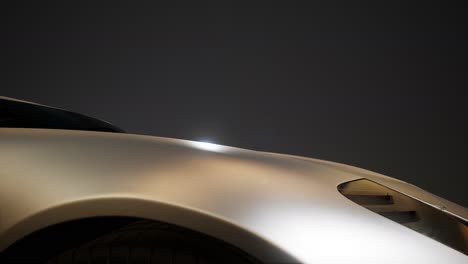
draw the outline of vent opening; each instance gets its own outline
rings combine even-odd
[[[407,227],[444,244],[467,255],[468,255],[468,229],[467,222],[427,204],[367,179],[361,179],[341,184],[338,187],[338,191],[352,201],[384,217]]]

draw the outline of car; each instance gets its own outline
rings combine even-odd
[[[237,263],[468,263],[468,209],[405,182],[370,171],[343,164],[304,157],[256,151],[202,142],[129,134],[109,123],[77,113],[5,97],[0,97],[0,263],[170,263],[174,264]]]

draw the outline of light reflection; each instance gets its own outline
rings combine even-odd
[[[251,229],[272,241],[276,241],[291,254],[306,263],[354,263],[358,264],[385,263],[458,263],[463,256],[447,251],[436,243],[387,221],[364,214],[360,214],[348,208],[321,207],[317,204],[306,205],[282,204],[280,200],[269,205],[266,202],[244,219]],[[451,260],[446,262],[443,258]],[[438,252],[433,254],[427,252]]]
[[[200,149],[217,152],[222,151],[226,148],[225,146],[212,143],[208,141],[192,141],[191,144],[193,146]]]

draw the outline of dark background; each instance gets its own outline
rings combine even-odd
[[[1,8],[1,66],[0,94],[76,111],[109,121],[133,133],[197,140],[210,140],[217,143],[258,150],[288,153],[336,161],[369,169],[410,182],[468,207],[467,150],[467,97],[464,91],[467,86],[467,14],[466,7],[429,2],[413,6],[392,1],[360,7],[354,0],[342,5],[329,2],[294,6],[277,5],[220,7],[196,2],[173,7],[159,6],[155,1],[148,5],[83,6],[78,3],[68,6],[47,6],[43,1],[32,5]]]

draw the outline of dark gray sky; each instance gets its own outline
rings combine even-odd
[[[114,6],[48,6],[38,0],[34,5],[1,8],[1,94],[72,110],[107,120],[133,133],[197,140],[204,139],[223,144],[258,150],[288,153],[342,162],[372,170],[410,182],[468,207],[468,187],[467,96],[467,12],[464,6],[445,6],[441,4],[411,5],[393,2],[362,6],[352,1],[345,5],[327,2],[286,7],[284,0],[280,6],[203,6],[199,3],[170,7],[157,5],[155,0],[150,5]]]

